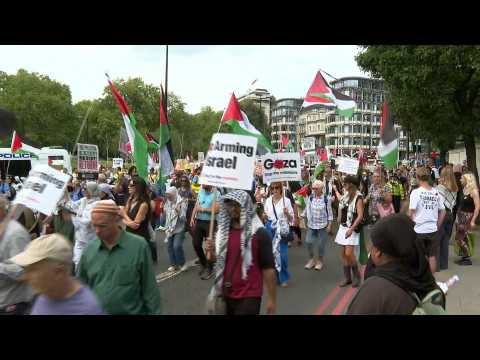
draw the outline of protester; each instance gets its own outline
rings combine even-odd
[[[10,194],[10,188],[6,180],[4,175],[2,175],[0,179],[0,194],[4,195],[8,197]]]
[[[8,197],[7,197],[9,201],[13,201],[15,199],[17,191],[16,190],[16,184],[14,178],[11,176],[10,175],[7,179],[7,183],[9,187]]]
[[[72,246],[66,238],[59,234],[52,234],[40,237],[32,241],[23,252],[13,257],[10,261],[25,269],[24,280],[39,294],[32,307],[31,315],[104,315],[96,297],[91,290],[72,276]]]
[[[80,199],[84,197],[83,188],[82,190],[81,182],[78,180],[74,180],[73,185],[74,187],[72,192],[71,193],[71,200],[75,202],[79,201]]]
[[[148,182],[153,185],[154,184],[158,183],[157,182],[158,177],[154,168],[150,168],[150,171],[148,177]]]
[[[379,211],[377,205],[383,203],[388,192],[389,192],[389,188],[385,186],[381,173],[382,172],[375,171],[372,177],[372,183],[369,189],[368,194],[365,198],[365,203],[369,203],[368,211],[369,219],[369,223],[372,225],[376,223],[380,216]]]
[[[438,288],[435,279],[430,270],[423,243],[416,240],[416,233],[413,228],[413,224],[407,216],[402,214],[395,214],[378,221],[371,232],[372,246],[370,252],[375,268],[373,275],[367,278],[351,302],[347,310],[347,315],[411,315],[417,306],[417,300],[410,294],[414,293],[419,299],[424,299],[427,294]],[[444,297],[441,303],[445,303]]]
[[[112,200],[98,202],[92,212],[92,222],[96,232],[97,238],[85,249],[80,262],[78,274],[80,280],[92,289],[98,298],[105,312],[110,315],[156,315],[161,313],[161,300],[149,249],[144,239],[139,236],[121,229],[121,222],[120,209]]]
[[[344,183],[345,194],[341,198],[338,210],[338,220],[339,228],[335,240],[336,243],[342,246],[342,251],[341,255],[344,272],[344,279],[339,286],[343,287],[352,284],[352,287],[358,287],[361,280],[356,257],[354,251],[354,246],[360,245],[360,224],[362,221],[364,210],[362,196],[358,190],[359,184],[359,179],[355,176],[345,176]]]
[[[196,195],[191,188],[190,183],[188,177],[184,175],[180,181],[180,186],[178,190],[178,195],[186,200],[187,207],[186,218],[187,221],[186,226],[186,230],[192,234],[193,230],[190,226],[192,216],[196,201]]]
[[[448,269],[449,245],[449,241],[452,234],[454,219],[452,214],[454,206],[456,205],[456,200],[458,189],[452,167],[447,166],[442,168],[440,172],[439,184],[437,188],[443,200],[446,213],[443,223],[438,230],[439,244],[438,265],[439,271]]]
[[[186,227],[187,199],[183,198],[177,194],[177,189],[174,187],[169,187],[166,192],[166,198],[167,200],[164,207],[166,217],[165,228],[166,241],[168,242],[168,252],[170,263],[169,271],[174,271],[178,270],[185,271],[187,269],[183,247],[185,237]]]
[[[89,243],[95,239],[95,231],[91,223],[91,211],[98,200],[98,185],[94,182],[87,182],[86,186],[85,197],[76,202],[70,203],[70,207],[75,214],[71,219],[75,229],[75,243],[73,251],[73,261],[76,267],[77,267],[83,251]]]
[[[111,191],[111,189],[109,185],[105,183],[99,183],[98,188],[98,195],[100,200],[114,200],[114,197]]]
[[[98,176],[97,183],[100,184],[107,184],[107,177],[104,173],[100,173]]]
[[[4,197],[0,197],[0,236],[0,315],[22,315],[27,314],[30,308],[34,293],[29,285],[21,281],[21,277],[24,269],[8,260],[22,252],[31,240],[30,236],[24,227],[15,220],[6,218],[8,213],[9,201]]]
[[[480,209],[480,205],[479,192],[475,177],[472,173],[467,173],[462,175],[461,180],[461,184],[463,188],[457,213],[456,224],[456,231],[455,240],[457,249],[457,255],[461,257],[461,259],[455,261],[456,264],[461,265],[472,265],[470,257],[472,256],[475,243],[475,238],[473,233],[471,232],[475,226],[476,221],[479,215]]]
[[[377,202],[377,206],[376,204],[378,214],[380,218],[382,218],[386,217],[395,213],[395,211],[392,200],[392,197],[390,193],[386,193],[385,198],[384,196],[383,202]]]
[[[192,240],[194,249],[199,260],[201,268],[199,275],[202,280],[207,280],[214,276],[213,266],[213,262],[207,259],[203,249],[203,240],[209,236],[210,221],[212,214],[214,195],[216,200],[220,199],[221,195],[218,190],[214,193],[211,186],[203,185],[199,193],[197,202],[193,211],[191,223],[191,228],[193,228],[193,235]],[[213,209],[214,214],[218,212],[218,203]],[[215,228],[216,226],[216,220],[215,223]]]
[[[443,201],[437,189],[432,188],[429,184],[430,172],[425,168],[418,168],[416,173],[418,188],[412,191],[410,196],[409,213],[410,218],[416,223],[414,229],[417,234],[417,240],[423,242],[426,252],[429,258],[430,268],[433,274],[437,269],[436,259],[439,249],[438,229],[442,224],[445,214],[445,209]]]
[[[317,180],[311,185],[314,193],[309,196],[305,202],[306,206],[301,216],[307,219],[307,229],[306,240],[307,248],[310,259],[304,267],[309,270],[313,268],[319,271],[324,267],[323,259],[325,254],[325,246],[328,239],[328,234],[332,233],[333,212],[331,204],[331,197],[328,197],[324,192],[325,185],[322,181]],[[315,248],[318,248],[318,258],[315,257]]]
[[[265,201],[264,209],[266,214],[275,233],[273,239],[273,250],[279,285],[285,288],[289,286],[290,273],[288,271],[288,243],[292,236],[290,226],[294,219],[294,211],[290,199],[283,195],[284,188],[281,182],[274,182],[270,184],[270,191],[272,195]]]
[[[126,231],[143,237],[150,248],[153,261],[156,262],[157,258],[156,247],[150,240],[149,226],[151,213],[149,197],[147,193],[147,185],[144,179],[134,175],[129,182],[129,196],[124,209],[121,209],[121,216],[126,227]]]
[[[267,291],[268,297],[266,308],[266,314],[274,314],[276,309],[276,286],[275,263],[273,257],[271,237],[263,227],[261,221],[255,214],[250,196],[246,191],[237,190],[229,193],[220,199],[220,205],[218,229],[215,239],[216,264],[215,269],[215,281],[210,294],[210,299],[214,299],[218,296],[224,296],[226,303],[226,315],[259,315],[260,311],[264,284]],[[209,239],[206,247],[213,252],[213,240]]]

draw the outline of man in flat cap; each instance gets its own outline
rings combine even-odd
[[[98,201],[92,211],[92,224],[95,229],[97,237],[84,251],[79,265],[78,274],[80,280],[89,286],[98,297],[106,313],[112,315],[156,315],[161,313],[160,293],[157,285],[149,247],[143,238],[125,231],[121,227],[119,209],[113,200]]]

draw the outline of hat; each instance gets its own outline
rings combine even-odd
[[[177,194],[177,190],[176,188],[172,186],[172,187],[167,188],[166,193],[167,194],[172,194],[176,195]]]
[[[91,213],[93,214],[96,213],[105,213],[120,216],[119,212],[119,208],[113,200],[103,200],[101,201],[97,201]]]
[[[113,196],[109,185],[105,183],[100,183],[102,184],[98,184],[98,192],[102,192],[106,194],[110,199],[113,199]]]
[[[45,235],[35,239],[28,244],[24,251],[11,258],[10,261],[22,267],[25,267],[46,259],[56,260],[62,263],[69,264],[72,262],[73,253],[72,252],[72,247],[67,239],[63,235],[56,233],[48,235]]]

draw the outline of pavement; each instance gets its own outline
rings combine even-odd
[[[277,315],[340,315],[344,313],[357,290],[351,287],[339,288],[338,283],[343,279],[342,266],[340,260],[340,248],[330,239],[326,247],[326,255],[324,259],[324,268],[320,271],[303,269],[308,259],[305,245],[293,245],[289,250],[289,271],[291,275],[290,288],[277,287]],[[158,232],[157,237],[159,260],[156,266],[157,280],[161,292],[163,313],[167,315],[206,315],[205,302],[209,291],[213,283],[213,278],[209,280],[201,280],[198,274],[200,269],[198,265],[193,265],[196,258],[193,248],[190,235],[186,235],[184,246],[187,263],[191,266],[186,271],[172,273],[166,272],[169,265],[166,245],[163,241],[162,234]],[[480,289],[477,285],[480,274],[480,259],[478,255],[472,258],[473,266],[459,266],[454,263],[453,246],[450,248],[449,269],[434,274],[438,281],[445,281],[454,275],[458,275],[460,279],[449,291],[447,295],[447,313],[453,315],[475,315],[480,314]],[[262,304],[261,314],[265,314],[265,300]],[[480,238],[480,231],[477,231],[477,238]]]

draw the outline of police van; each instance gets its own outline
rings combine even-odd
[[[61,171],[65,169],[70,175],[72,173],[71,160],[70,155],[67,150],[55,147],[44,147],[40,149],[27,146],[23,146],[22,149],[13,154],[10,148],[0,148],[0,171],[5,175],[21,176],[26,177],[31,169],[33,167],[38,164],[44,164]]]

